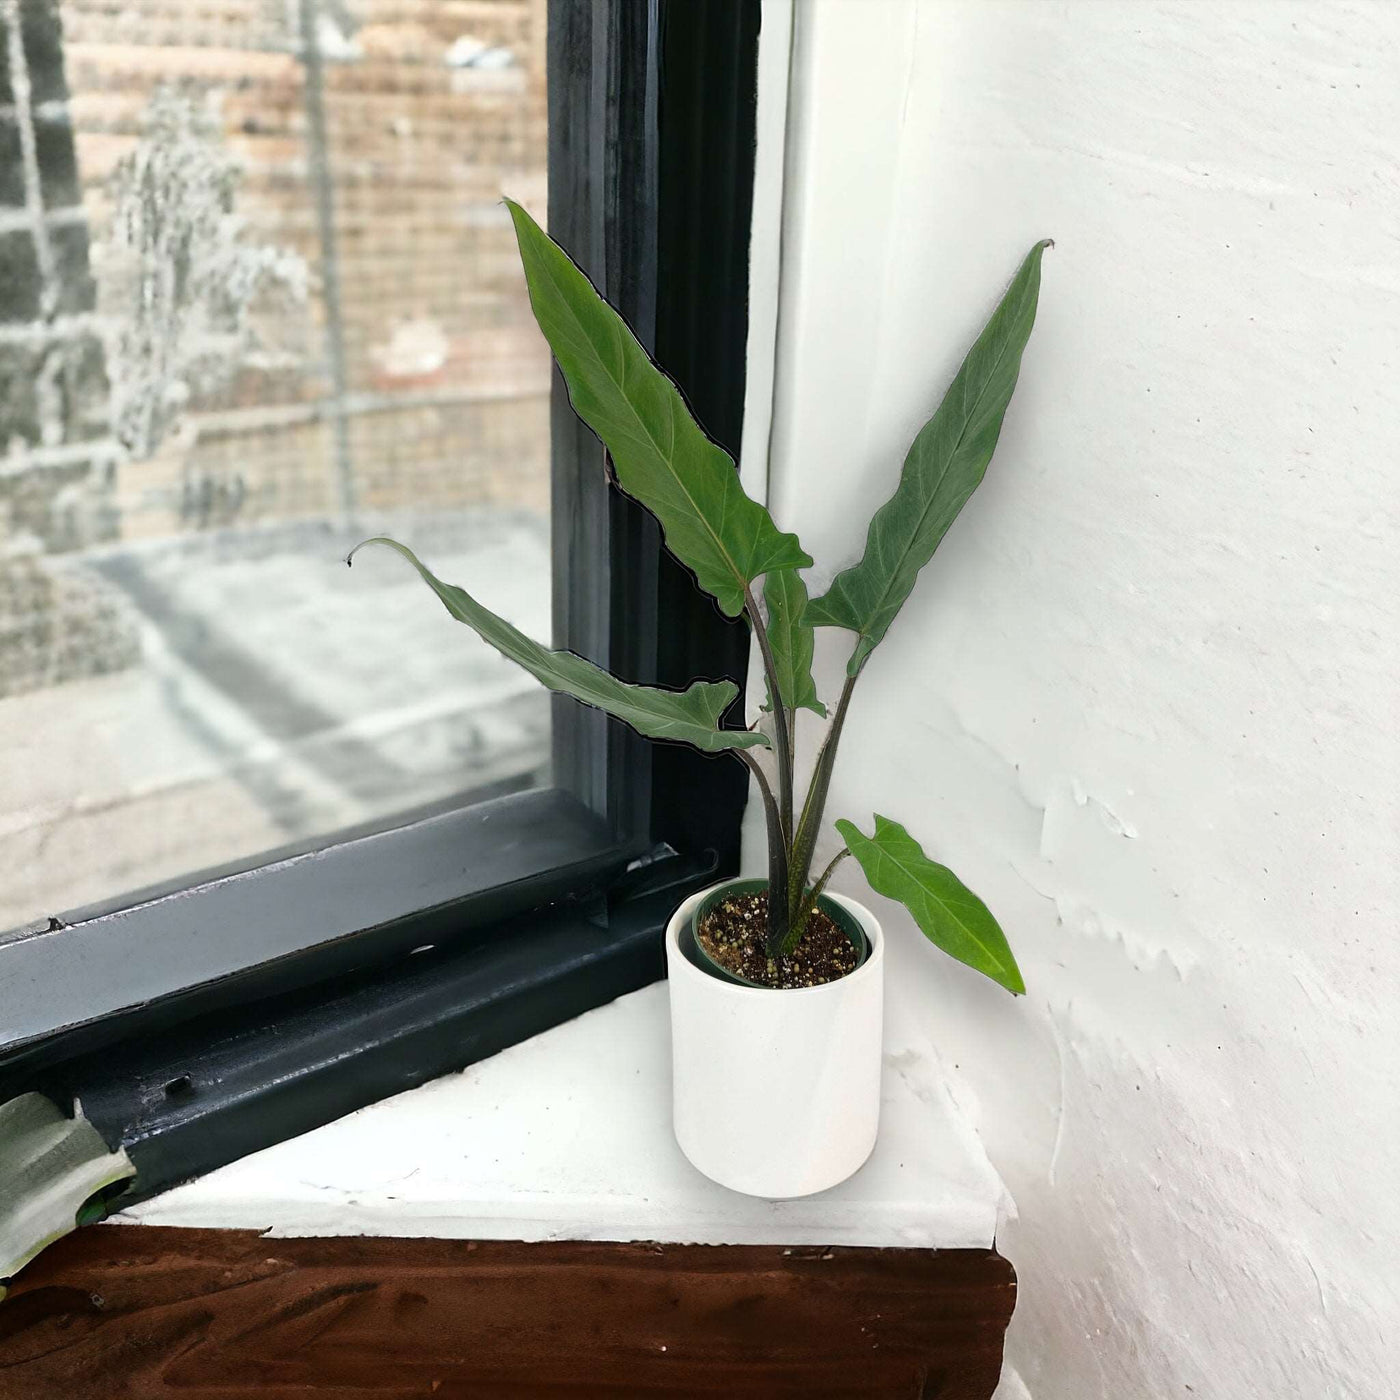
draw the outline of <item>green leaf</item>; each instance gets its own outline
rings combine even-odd
[[[603,300],[584,274],[517,203],[505,200],[515,225],[533,312],[563,372],[573,408],[608,448],[619,486],[658,517],[668,547],[731,617],[742,612],[747,586],[764,573],[812,564],[794,534],[779,532],[766,509],[745,494],[731,456],[708,438],[691,416],[677,387],[650,359],[622,318]]]
[[[838,575],[827,592],[810,604],[808,618],[815,625],[847,628],[860,635],[847,669],[854,676],[883,636],[910,593],[918,576],[984,474],[997,443],[1003,418],[1017,381],[1022,354],[1034,324],[1039,291],[1041,258],[1049,239],[1032,247],[1006,293],[964,361],[934,416],[920,431],[906,457],[897,489],[871,520],[863,559]]]
[[[1022,976],[1002,930],[986,906],[951,870],[929,859],[901,824],[876,814],[874,837],[867,837],[850,821],[838,820],[835,825],[875,891],[903,903],[930,941],[954,958],[991,978],[1016,995],[1026,991]]]
[[[457,621],[467,623],[494,647],[550,688],[619,718],[647,737],[684,742],[706,752],[747,748],[768,743],[760,733],[746,730],[720,730],[718,721],[737,695],[737,686],[731,681],[712,682],[696,681],[682,693],[622,682],[591,662],[572,653],[546,649],[476,601],[460,587],[441,582],[406,546],[386,537],[376,537],[356,547],[375,542],[388,546],[407,558]]]
[[[827,712],[817,693],[811,673],[814,645],[814,630],[805,615],[808,604],[806,586],[795,569],[773,571],[765,577],[764,596],[768,614],[767,631],[774,658],[781,701],[787,709],[807,708],[824,717]],[[773,698],[770,693],[765,709],[773,709]]]

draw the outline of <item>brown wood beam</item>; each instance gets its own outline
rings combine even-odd
[[[988,1400],[995,1388],[1016,1286],[1012,1267],[994,1251],[488,1242],[372,1238],[270,1239],[253,1232],[106,1225],[79,1231],[56,1244],[20,1275],[0,1310],[0,1400],[135,1400],[183,1396],[206,1400],[320,1400],[330,1396],[370,1400],[519,1400],[523,1397],[614,1400],[618,1397],[922,1397],[926,1400]]]

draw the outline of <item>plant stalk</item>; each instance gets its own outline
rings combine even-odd
[[[788,927],[796,924],[802,908],[816,842],[823,817],[838,745],[858,673],[854,676],[847,676],[831,723],[819,751],[815,768],[793,842],[788,867]]]
[[[831,861],[817,881],[799,902],[796,914],[792,917],[782,951],[783,955],[790,954],[800,942],[819,899],[840,861],[851,853],[844,846]]]
[[[771,955],[788,940],[791,915],[791,901],[783,897],[788,887],[794,814],[793,805],[793,755],[789,714],[779,687],[776,663],[767,629],[750,587],[745,588],[745,604],[763,660],[774,720],[778,789],[776,804],[769,786],[765,796],[765,810],[769,820],[769,887],[767,943]],[[756,761],[745,755],[750,767],[767,787]],[[773,820],[776,815],[777,831],[773,830]]]
[[[789,904],[781,895],[788,885],[789,851],[787,841],[781,827],[779,808],[768,779],[757,760],[747,750],[732,750],[754,774],[764,803],[766,828],[768,841],[769,875],[768,923],[766,941],[770,955],[775,956],[788,937]]]
[[[839,852],[835,855],[811,889],[809,896],[809,906],[814,906],[817,900],[821,896],[841,861],[850,855],[849,849],[843,846]]]
[[[789,715],[779,688],[776,662],[766,628],[750,587],[745,587],[746,606],[763,661],[775,723],[775,744],[778,774],[778,801],[784,835],[790,842],[793,830],[793,754]]]

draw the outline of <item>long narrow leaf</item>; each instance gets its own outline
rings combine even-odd
[[[743,609],[747,587],[762,574],[812,564],[794,534],[779,532],[765,507],[745,495],[731,456],[706,436],[689,412],[676,386],[650,359],[623,319],[605,302],[580,269],[516,202],[505,200],[515,226],[533,311],[564,375],[573,409],[604,443],[611,457],[620,487],[658,516],[668,548],[694,573],[701,587],[713,595],[726,615],[735,616]]]
[[[789,710],[806,707],[825,718],[826,708],[819,698],[811,672],[814,647],[814,630],[806,615],[808,600],[806,588],[797,570],[772,571],[765,577],[764,596],[768,614],[767,631],[773,653],[782,703]],[[773,697],[769,694],[767,708],[773,709]]]
[[[907,455],[896,492],[871,520],[863,559],[837,576],[827,593],[810,604],[807,617],[814,625],[846,628],[860,634],[847,670],[854,676],[889,627],[942,538],[983,476],[995,449],[1004,415],[1017,382],[1022,354],[1034,324],[1045,240],[1030,249],[1011,285],[963,363],[935,414],[918,434]]]
[[[768,743],[760,733],[746,730],[721,730],[717,724],[738,693],[733,681],[695,681],[682,693],[622,682],[593,663],[570,652],[548,650],[476,601],[460,587],[442,582],[406,546],[384,536],[363,542],[383,544],[395,550],[411,563],[454,618],[469,625],[490,644],[550,688],[623,720],[645,736],[687,743],[706,752],[746,748]]]
[[[867,837],[850,821],[838,820],[835,825],[875,891],[903,903],[927,938],[949,955],[991,978],[1014,994],[1024,994],[1025,984],[1002,930],[982,900],[966,887],[951,870],[929,859],[901,824],[876,814],[874,837]]]

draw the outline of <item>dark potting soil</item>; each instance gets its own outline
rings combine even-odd
[[[766,950],[767,891],[731,895],[706,914],[696,931],[697,939],[710,957],[729,972],[769,987],[784,989],[810,987],[833,981],[855,970],[858,951],[838,926],[819,908],[813,911],[799,943],[790,955],[772,961]]]

